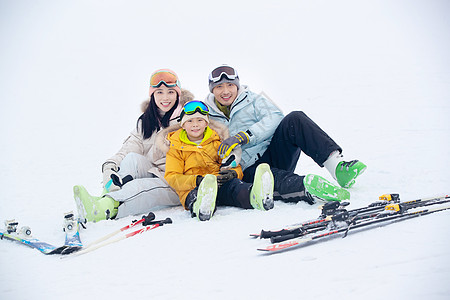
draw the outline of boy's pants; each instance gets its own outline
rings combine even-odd
[[[243,208],[248,209],[252,208],[250,201],[250,193],[252,184],[244,182],[239,179],[235,178],[228,181],[218,188],[216,200],[216,206],[231,206]],[[189,193],[186,198],[185,204],[188,209],[192,212],[193,204],[197,199],[198,186]]]

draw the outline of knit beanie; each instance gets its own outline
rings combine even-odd
[[[239,91],[240,86],[239,75],[238,77],[237,71],[233,68],[229,66],[225,65],[215,68],[209,75],[209,89],[212,94],[214,88],[218,85],[224,83],[231,83],[236,85]]]
[[[208,115],[205,115],[198,112],[193,113],[195,114],[184,114],[183,112],[183,115],[181,119],[180,126],[182,127],[185,122],[191,119],[196,118],[200,118],[204,119],[207,123],[208,125],[209,123],[209,119]]]
[[[168,87],[173,89],[177,91],[179,98],[181,95],[181,88],[179,80],[177,74],[173,71],[169,69],[159,69],[152,74],[150,80],[149,96],[151,97],[155,90],[159,88],[159,86],[163,84]]]

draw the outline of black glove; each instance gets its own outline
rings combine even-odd
[[[133,180],[132,176],[131,175],[127,175],[123,178],[121,178],[117,175],[119,174],[112,174],[111,177],[113,184],[121,188],[124,185],[129,182]]]
[[[233,170],[229,169],[228,170],[224,170],[219,172],[219,175],[217,175],[217,183],[219,187],[221,186],[228,181],[233,179],[236,178],[237,178],[237,172]]]
[[[198,187],[202,181],[203,180],[203,176],[199,175],[197,175],[196,180],[196,186]]]

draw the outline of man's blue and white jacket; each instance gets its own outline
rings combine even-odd
[[[242,146],[242,158],[240,164],[244,170],[255,163],[263,154],[266,150],[276,129],[284,116],[280,109],[271,101],[263,96],[250,91],[247,86],[241,85],[236,99],[231,106],[230,118],[226,117],[224,113],[217,107],[214,100],[214,96],[211,92],[207,97],[205,101],[210,110],[209,116],[214,120],[221,122],[228,126],[230,137],[241,131],[248,132],[250,139],[248,144]]]

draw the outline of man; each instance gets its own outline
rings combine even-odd
[[[236,147],[240,146],[242,150],[241,166],[244,171],[244,182],[252,182],[257,166],[262,163],[270,164],[274,179],[274,200],[282,200],[290,202],[306,201],[311,204],[315,203],[315,198],[328,201],[345,200],[350,199],[350,193],[344,188],[349,188],[355,183],[355,179],[366,169],[365,165],[357,160],[347,162],[343,160],[342,149],[315,123],[304,113],[300,111],[294,111],[286,116],[268,99],[249,90],[247,86],[241,86],[239,77],[236,70],[229,66],[224,65],[216,68],[209,74],[209,89],[211,93],[207,97],[205,102],[210,108],[210,118],[224,123],[228,126],[231,137],[222,142],[219,148],[219,156],[226,157]],[[294,173],[301,151],[309,156],[320,166],[326,168],[341,187],[333,184],[318,175],[301,176]]]

